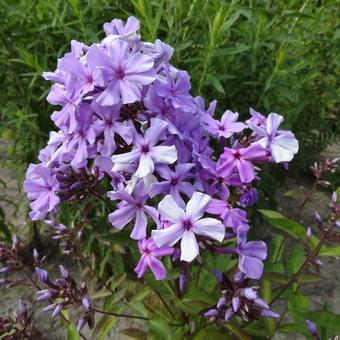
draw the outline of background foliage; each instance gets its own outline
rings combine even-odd
[[[141,19],[143,39],[152,41],[159,38],[175,47],[174,64],[192,74],[193,93],[209,99],[218,98],[220,111],[227,108],[246,114],[250,105],[263,113],[276,112],[285,115],[287,127],[297,134],[301,147],[297,162],[299,168],[305,169],[318,152],[334,139],[339,131],[338,115],[339,90],[340,30],[337,21],[340,6],[338,1],[292,0],[288,1],[214,0],[195,0],[191,1],[173,0],[132,0],[128,1],[106,0],[58,0],[0,0],[0,16],[2,20],[0,32],[0,81],[2,85],[0,100],[2,123],[0,129],[2,136],[11,140],[11,153],[26,166],[27,162],[34,162],[38,151],[45,143],[48,132],[52,127],[49,117],[53,109],[45,100],[50,84],[42,79],[41,73],[46,70],[55,70],[56,59],[69,50],[71,39],[77,39],[91,44],[103,36],[102,24],[116,17],[125,18],[132,14]]]

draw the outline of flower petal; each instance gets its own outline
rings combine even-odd
[[[147,219],[145,214],[143,210],[139,209],[138,209],[136,213],[136,219],[135,224],[130,236],[131,236],[132,239],[139,240],[145,238],[146,236]]]
[[[192,197],[189,201],[186,208],[186,212],[187,216],[191,218],[194,221],[198,220],[201,216],[202,217],[207,208],[210,203],[212,198],[208,195],[200,192],[195,192]]]
[[[154,275],[157,281],[158,280],[164,280],[166,277],[166,270],[163,264],[160,260],[153,256],[148,255],[148,264]]]
[[[184,220],[186,216],[183,210],[177,204],[171,195],[167,195],[159,204],[158,206],[158,210],[162,216],[163,217],[169,221],[175,223],[179,223],[183,220]]]
[[[177,159],[177,151],[176,147],[173,145],[171,146],[156,146],[152,147],[151,151],[152,157],[155,160],[160,163],[169,164],[170,164],[174,163]]]
[[[158,247],[168,246],[172,246],[181,238],[183,234],[183,230],[182,225],[178,224],[173,224],[173,225],[167,228],[158,230],[152,230],[152,238],[157,246]]]
[[[181,242],[181,255],[180,260],[188,262],[192,262],[199,254],[199,248],[196,239],[195,234],[191,231],[185,231],[183,234]]]
[[[225,228],[223,224],[218,220],[213,218],[204,218],[194,222],[193,226],[191,230],[196,234],[203,236],[205,236],[218,241],[221,242],[223,241],[225,234]]]
[[[135,174],[136,177],[141,178],[145,177],[149,174],[153,173],[154,169],[154,164],[152,159],[150,155],[148,154],[142,154],[140,158],[140,160],[138,168]]]

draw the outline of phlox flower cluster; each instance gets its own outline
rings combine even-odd
[[[166,269],[161,259],[168,256],[174,262],[179,261],[192,262],[204,251],[234,254],[239,257],[239,271],[246,278],[257,279],[261,277],[267,249],[264,242],[246,240],[249,228],[246,207],[255,203],[258,195],[255,185],[259,180],[260,166],[265,163],[281,163],[286,165],[298,150],[298,143],[292,132],[279,129],[284,117],[272,112],[266,117],[252,109],[250,120],[239,122],[239,113],[226,110],[220,119],[216,112],[216,100],[206,108],[203,97],[193,97],[190,93],[191,86],[189,74],[170,63],[174,48],[158,40],[153,43],[142,41],[139,34],[140,22],[131,16],[126,23],[116,19],[104,25],[106,36],[102,41],[89,46],[77,41],[71,41],[71,51],[59,59],[55,72],[46,72],[42,75],[53,84],[47,99],[49,103],[58,107],[51,117],[57,129],[51,133],[47,145],[39,154],[39,164],[31,164],[27,172],[24,188],[30,201],[32,221],[47,218],[56,220],[60,205],[77,199],[79,192],[87,193],[98,184],[111,182],[104,198],[111,199],[114,207],[107,218],[114,228],[131,230],[131,239],[137,242],[142,257],[134,270],[140,278],[149,268],[158,280],[166,278]],[[234,247],[224,248],[222,243],[227,239],[236,239]]]

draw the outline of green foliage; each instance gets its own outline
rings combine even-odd
[[[283,114],[286,118],[286,125],[296,133],[300,142],[299,167],[306,168],[314,158],[316,153],[326,146],[334,138],[339,130],[337,115],[337,105],[339,98],[339,46],[340,32],[336,20],[339,7],[334,1],[267,1],[255,2],[248,0],[214,1],[137,0],[125,1],[93,0],[82,2],[78,0],[56,1],[0,0],[0,14],[3,19],[0,31],[0,77],[2,88],[0,99],[2,124],[0,134],[13,141],[10,150],[16,161],[25,164],[35,161],[38,150],[44,145],[52,126],[49,117],[53,109],[44,101],[50,85],[41,78],[42,71],[55,69],[57,59],[70,49],[70,40],[75,39],[91,44],[103,36],[102,24],[116,17],[124,19],[133,14],[141,20],[143,39],[153,41],[158,37],[175,47],[173,61],[178,67],[188,70],[192,78],[193,94],[202,95],[208,99],[218,98],[220,112],[226,108],[239,111],[244,116],[250,106],[266,113],[273,111]]]

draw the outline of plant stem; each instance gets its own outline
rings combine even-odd
[[[326,232],[324,232],[323,236],[313,251],[307,256],[305,260],[302,264],[299,269],[283,287],[277,295],[270,301],[269,305],[272,305],[276,300],[280,298],[280,297],[290,286],[292,284],[296,281],[307,265],[317,257],[321,249],[322,245],[326,238],[327,234],[331,229],[331,228]]]
[[[107,315],[109,315],[117,317],[121,317],[135,319],[145,320],[149,321],[150,319],[147,317],[133,315],[125,314],[116,313],[112,312],[108,312],[103,310],[97,309],[92,307],[91,309],[96,312],[99,313]]]
[[[103,284],[103,286],[107,289],[113,294],[114,292],[111,288],[98,274],[92,267],[89,263],[88,261],[79,249],[79,245],[72,243],[72,246],[76,254],[85,264],[89,269],[94,276]]]
[[[303,201],[300,205],[298,209],[298,210],[295,215],[295,219],[297,220],[299,219],[302,212],[304,208],[307,203],[313,196],[317,187],[319,180],[319,178],[317,178],[313,184],[313,185],[310,191],[308,192]]]
[[[170,308],[165,301],[161,295],[157,290],[154,290],[159,298],[162,302],[166,308],[173,319],[176,319],[175,315],[173,313]]]

